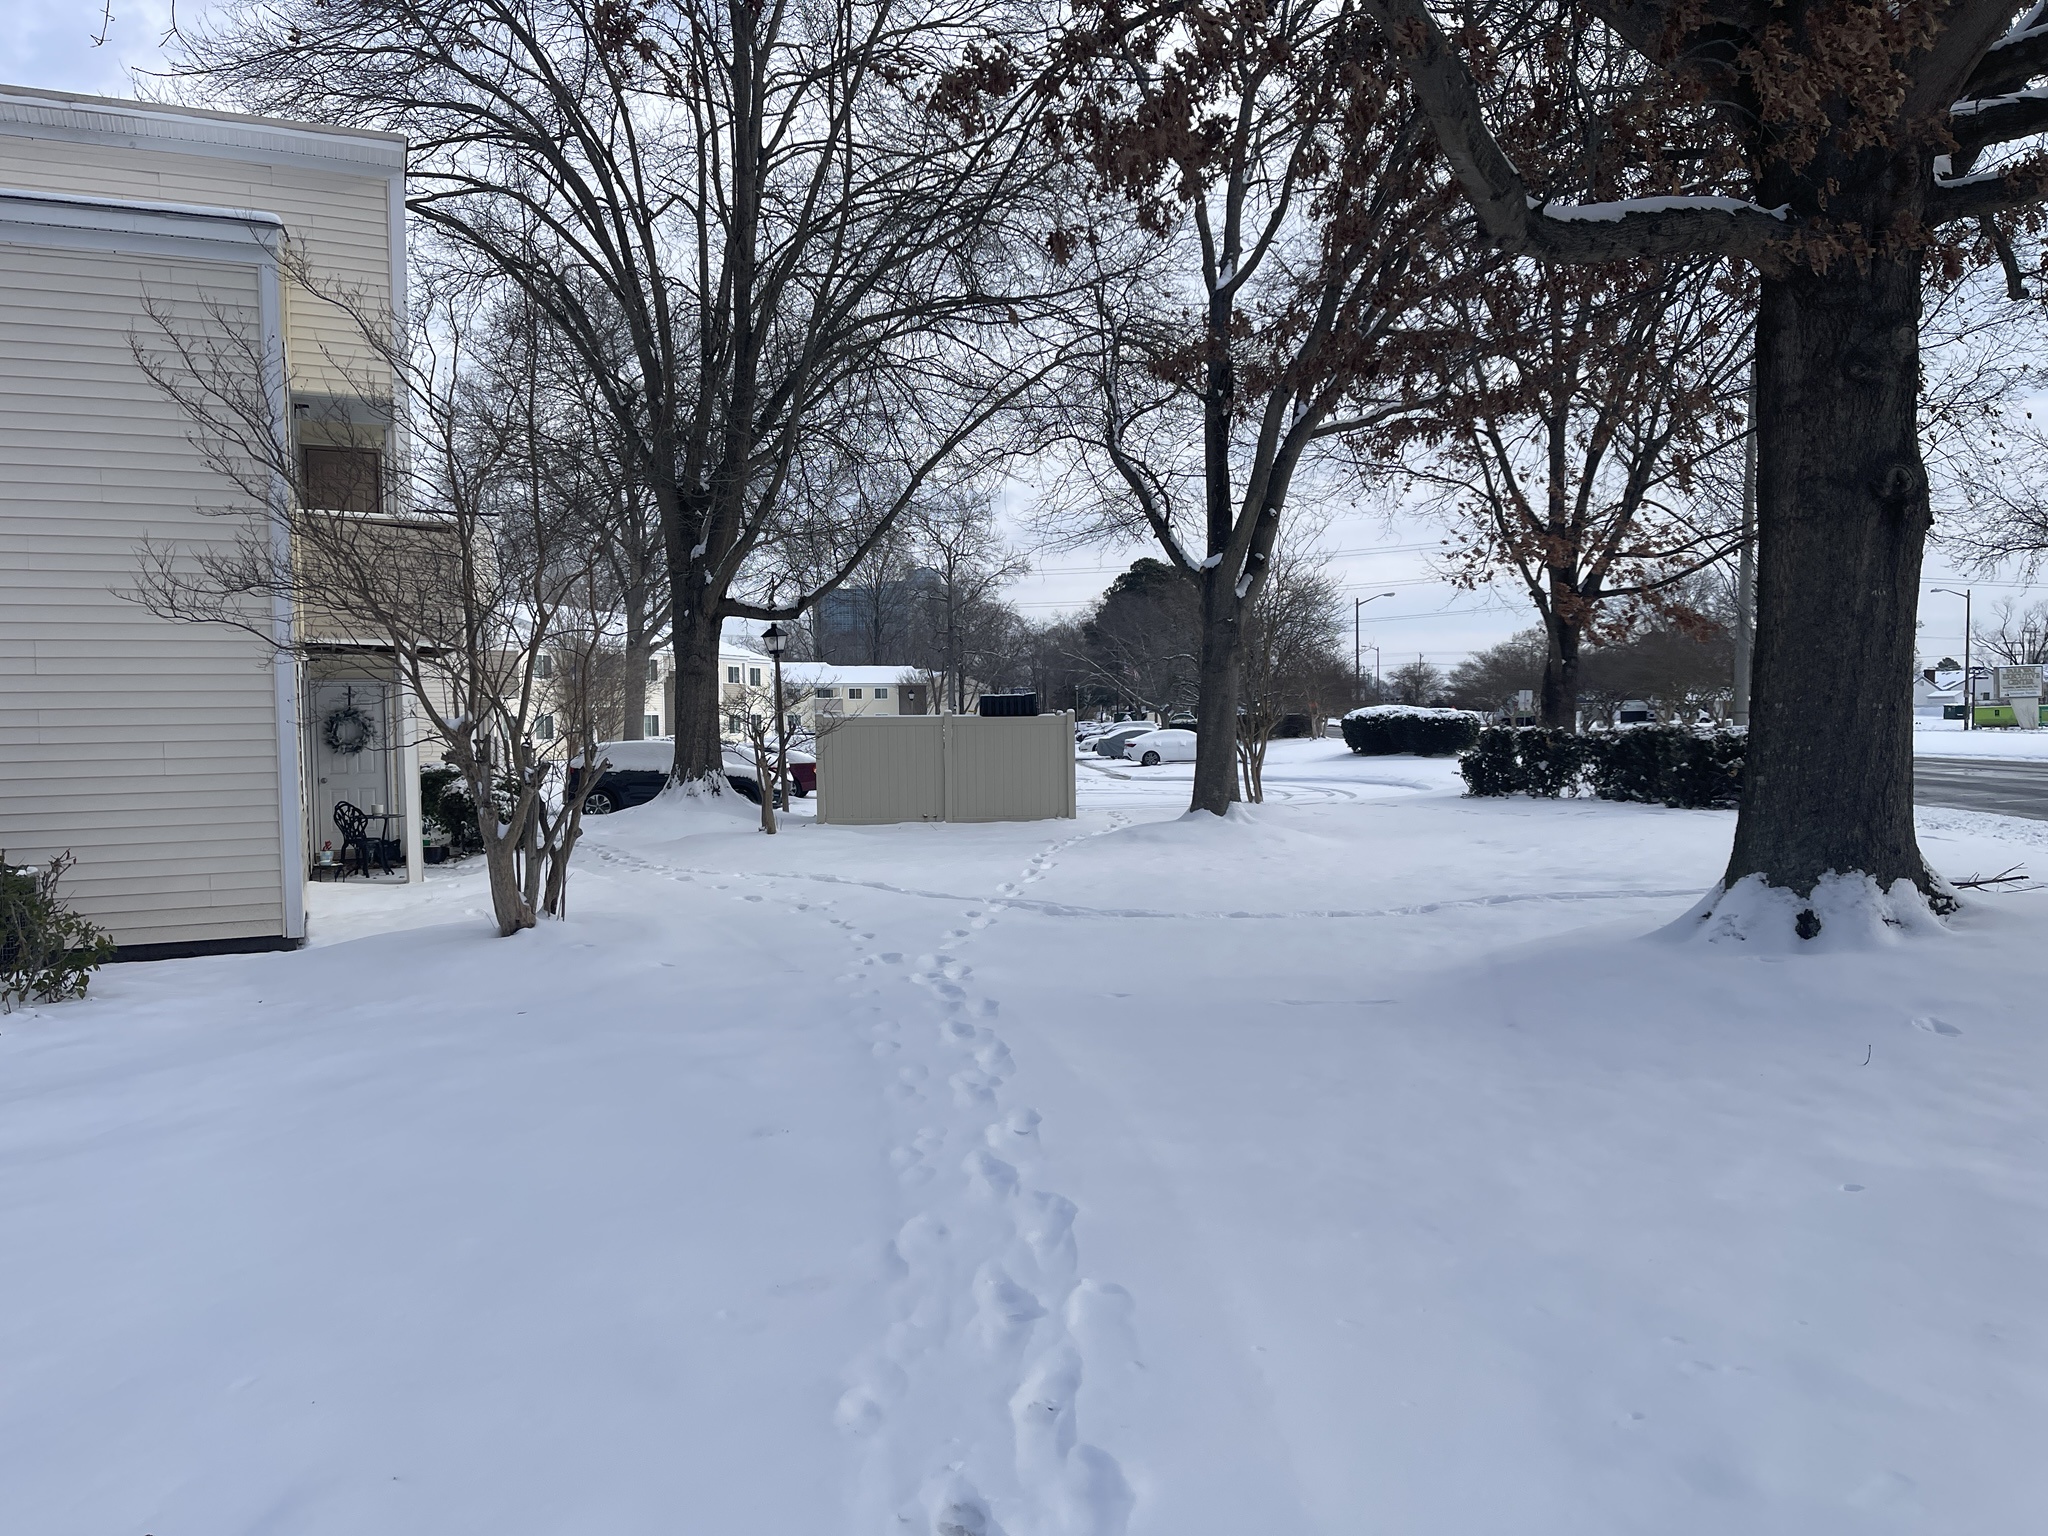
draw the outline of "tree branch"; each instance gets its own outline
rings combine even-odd
[[[1476,83],[1421,0],[1360,0],[1404,63],[1417,99],[1431,122],[1440,146],[1493,241],[1514,254],[1562,263],[1593,263],[1681,255],[1715,254],[1769,264],[1787,251],[1795,228],[1786,216],[1732,198],[1676,197],[1593,205],[1541,204],[1486,126]]]
[[[2031,93],[1981,101],[1958,101],[1951,109],[1951,129],[1959,154],[1970,155],[1990,146],[2048,132],[2048,93],[2036,94]]]
[[[1927,194],[1923,212],[1924,222],[1931,227],[1961,219],[1976,219],[2036,204],[2048,197],[2048,162],[2037,156],[2001,171],[1980,173],[1954,182],[1937,181]]]

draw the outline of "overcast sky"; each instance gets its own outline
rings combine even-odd
[[[1386,517],[1381,509],[1332,504],[1315,510],[1330,520],[1323,541],[1329,565],[1346,587],[1343,615],[1347,639],[1352,628],[1352,598],[1391,592],[1366,604],[1359,614],[1364,669],[1372,669],[1376,645],[1387,670],[1418,655],[1445,666],[1532,623],[1533,613],[1513,588],[1503,584],[1493,592],[1465,593],[1434,577],[1431,556],[1442,533],[1417,517]],[[173,15],[173,0],[114,0],[104,45],[94,45],[100,25],[99,0],[0,0],[0,82],[121,96],[136,94],[132,72],[161,66],[161,41]],[[1145,547],[1114,551],[1038,553],[1035,572],[1009,594],[1029,615],[1039,619],[1074,609],[1096,594]],[[1924,599],[1920,646],[1927,659],[1960,652],[1963,628],[1960,599],[1931,594]],[[1980,615],[2004,595],[2030,600],[2040,593],[2007,581],[1978,584]],[[187,24],[206,10],[205,0],[177,0],[176,15]],[[1937,554],[1929,560],[1930,583],[1957,585]]]

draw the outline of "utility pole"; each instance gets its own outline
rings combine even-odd
[[[1974,728],[1974,713],[1975,709],[1972,668],[1971,664],[1973,588],[1953,589],[1933,588],[1930,592],[1964,597],[1966,607],[1963,668],[1963,728],[1967,731]]]
[[[1737,729],[1747,729],[1750,717],[1754,603],[1757,457],[1757,391],[1756,370],[1754,359],[1747,394],[1747,430],[1745,441],[1741,518],[1741,536],[1738,561],[1734,638],[1733,723]]]
[[[1360,611],[1367,602],[1396,595],[1392,590],[1368,596],[1354,598],[1354,700],[1362,690],[1362,632],[1360,620]],[[1379,679],[1378,647],[1374,647],[1376,658],[1376,691]]]

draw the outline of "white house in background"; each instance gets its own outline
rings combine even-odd
[[[372,403],[377,361],[342,314],[288,279],[287,249],[317,277],[403,311],[405,145],[397,137],[0,85],[0,847],[16,862],[76,854],[67,894],[133,956],[289,946],[302,941],[308,858],[329,838],[335,800],[387,807],[409,871],[419,869],[418,771],[408,711],[388,658],[338,635],[302,666],[250,633],[162,621],[118,594],[134,589],[142,540],[195,550],[235,529],[268,525],[265,510],[207,467],[181,409],[148,382],[132,351],[162,313],[233,328],[271,364],[277,416],[290,424],[309,484],[349,483],[368,517],[383,516],[386,417]],[[254,616],[277,638],[310,640],[303,617],[284,605]]]
[[[929,711],[930,689],[922,673],[911,667],[868,666],[836,666],[819,662],[787,662],[783,666],[784,704],[793,734],[815,734],[820,722],[870,715],[922,715]],[[726,710],[725,734],[736,738],[745,735],[747,712],[758,707],[764,684],[772,687],[772,668],[768,658],[752,653],[721,653],[721,698]]]

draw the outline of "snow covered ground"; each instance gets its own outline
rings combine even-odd
[[[1180,821],[1189,767],[1083,764],[1077,823],[750,832],[746,817],[660,803],[598,823],[572,891],[572,919],[509,942],[490,936],[477,872],[456,869],[418,888],[317,887],[319,944],[302,953],[112,968],[86,1001],[0,1019],[0,1527],[41,1536],[650,1532],[1134,1536],[2007,1532],[2034,1528],[2048,1499],[2048,1335],[2037,1304],[2048,1263],[2048,1062],[2034,961],[2048,935],[2048,889],[1980,897],[1943,933],[1864,953],[1767,954],[1659,937],[1720,871],[1732,819],[1629,805],[1464,800],[1448,762],[1355,758],[1330,741],[1276,744],[1268,805],[1230,823]],[[1925,846],[1951,876],[2048,861],[2048,825],[1931,810]]]
[[[2015,728],[1983,728],[1965,731],[1961,721],[1933,720],[1917,717],[1914,723],[1915,755],[2048,760],[2048,730],[2027,731]]]

